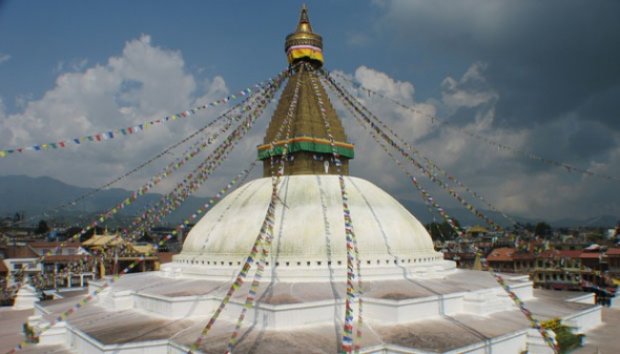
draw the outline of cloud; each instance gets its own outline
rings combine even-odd
[[[105,64],[88,65],[86,61],[78,60],[76,65],[82,70],[59,74],[53,87],[37,99],[24,97],[20,112],[8,115],[0,108],[0,139],[3,148],[25,146],[87,135],[118,128],[123,128],[183,111],[225,96],[229,92],[224,79],[216,76],[198,84],[193,75],[187,72],[181,52],[161,48],[153,44],[150,36],[144,35],[125,43],[122,54],[110,57]],[[84,144],[78,147],[72,146],[61,151],[49,151],[42,153],[27,153],[0,161],[3,171],[33,175],[49,175],[69,183],[92,187],[102,184],[134,167],[166,147],[188,135],[207,122],[206,117],[213,117],[220,109],[211,110],[182,121],[168,123],[165,127],[157,127],[148,132],[101,143]],[[125,183],[124,188],[134,188],[161,169],[162,165],[148,169]]]
[[[616,130],[620,129],[618,121],[609,111],[609,105],[620,100],[620,68],[617,64],[620,60],[620,23],[614,15],[620,12],[620,3],[611,1],[591,3],[569,0],[538,1],[534,0],[510,1],[475,0],[458,2],[442,0],[433,1],[413,0],[385,0],[377,7],[382,13],[377,25],[368,28],[379,28],[382,36],[393,39],[387,54],[396,50],[402,58],[421,55],[436,58],[438,62],[448,61],[461,64],[481,61],[487,63],[486,78],[503,97],[497,104],[497,118],[495,124],[515,127],[561,119],[568,114],[578,112],[585,119],[595,120]]]
[[[620,136],[605,119],[596,116],[596,106],[615,97],[615,91],[608,90],[604,100],[585,100],[578,108],[548,120],[529,120],[529,124],[507,124],[501,109],[506,94],[496,80],[496,63],[476,59],[469,62],[462,72],[444,77],[437,84],[437,96],[418,101],[414,83],[396,79],[384,72],[362,65],[351,74],[341,73],[386,96],[410,106],[413,110],[402,108],[383,98],[349,86],[350,91],[404,139],[506,213],[551,219],[566,216],[590,216],[620,212],[620,208],[614,198],[620,191],[610,183],[566,171],[493,147],[462,132],[466,130],[513,147],[610,175],[620,176]],[[20,112],[8,114],[0,103],[0,139],[3,147],[15,147],[60,140],[132,125],[178,112],[225,96],[229,91],[225,79],[218,75],[200,80],[188,72],[181,52],[158,47],[147,34],[126,42],[121,54],[111,57],[103,64],[85,64],[81,69],[59,74],[53,87],[38,98],[24,97]],[[69,183],[92,187],[102,184],[122,174],[198,128],[218,114],[219,110],[210,110],[202,115],[129,137],[98,144],[86,144],[64,150],[25,154],[0,160],[2,171],[32,175],[49,175]],[[420,200],[417,192],[366,132],[332,99],[341,114],[349,137],[356,145],[356,159],[351,162],[352,174],[372,180],[399,198]],[[202,191],[203,195],[217,189],[255,159],[256,147],[263,137],[270,114],[266,114]],[[135,189],[162,168],[160,164],[148,168],[123,183],[122,188]],[[412,168],[421,181],[444,206],[455,206],[446,195]],[[163,160],[170,161],[182,151],[176,151]],[[438,116],[448,124],[443,127],[433,116]],[[528,109],[529,102],[522,102],[519,110]],[[164,183],[167,188],[176,183],[173,179]]]
[[[5,62],[6,62],[11,59],[11,56],[9,54],[1,53],[0,54],[0,64],[1,64]]]
[[[497,92],[490,88],[483,73],[487,65],[481,62],[476,62],[470,66],[460,79],[457,80],[449,76],[444,79],[441,84],[442,90],[442,103],[448,110],[449,114],[453,114],[461,108],[473,108],[485,105],[494,105],[498,98]]]
[[[617,135],[604,131],[604,125],[596,122],[585,123],[572,118],[572,129],[567,129],[565,120],[547,122],[531,127],[499,127],[493,123],[497,118],[497,105],[502,98],[500,93],[490,85],[486,76],[486,63],[474,62],[458,77],[446,77],[441,84],[441,97],[428,99],[425,103],[415,101],[413,84],[395,80],[384,73],[364,66],[358,68],[352,78],[369,88],[395,100],[406,103],[419,113],[415,114],[375,95],[368,96],[365,92],[349,85],[348,89],[374,113],[387,123],[399,135],[448,172],[482,195],[496,207],[509,214],[551,220],[566,217],[587,217],[620,212],[620,207],[613,203],[618,191],[612,183],[574,173],[500,149],[472,136],[472,133],[525,152],[531,152],[561,161],[578,139],[580,148],[576,153],[584,158],[570,161],[581,167],[609,175],[620,176],[620,150]],[[351,162],[353,173],[373,181],[400,198],[421,201],[417,192],[389,158],[365,130],[348,118],[344,118],[349,134],[356,145],[356,159]],[[443,206],[453,207],[460,206],[442,190],[436,187],[418,170],[409,164],[409,169]],[[487,205],[461,190],[466,199],[483,209],[488,209]],[[437,113],[446,124],[442,125],[429,119]],[[349,116],[336,102],[343,117]],[[547,148],[552,142],[554,149]]]
[[[358,47],[364,47],[368,45],[370,43],[371,39],[367,36],[361,33],[357,32],[355,33],[351,33],[347,34],[347,44]]]
[[[53,74],[59,74],[65,71],[71,71],[75,72],[80,71],[87,67],[88,61],[86,58],[77,58],[68,62],[62,61],[58,62],[53,70]]]
[[[424,79],[436,76],[439,88],[423,103],[430,104],[447,126],[441,128],[421,126],[422,134],[415,137],[416,146],[505,211],[536,217],[551,218],[562,216],[578,217],[620,213],[620,208],[612,197],[620,192],[611,182],[566,171],[527,157],[527,152],[608,175],[620,176],[620,122],[617,118],[616,107],[620,99],[620,55],[620,24],[614,15],[620,11],[620,2],[587,3],[570,0],[537,1],[533,0],[511,1],[470,0],[465,2],[410,0],[374,0],[379,17],[367,27],[369,37],[384,38],[382,50],[396,68],[411,67],[412,63],[426,65],[427,73],[415,75]],[[513,154],[495,149],[461,131],[472,132],[523,151]],[[399,119],[396,110],[379,106],[385,117],[398,125]],[[387,95],[395,95],[387,79],[384,84]],[[425,92],[433,92],[433,85],[426,83]],[[422,104],[411,93],[413,105]],[[461,72],[446,74],[458,67],[463,67]],[[431,65],[421,58],[433,58]],[[394,74],[402,77],[402,70]]]

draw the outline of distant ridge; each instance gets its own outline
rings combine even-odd
[[[7,176],[0,176],[0,217],[12,217],[16,212],[25,213],[26,219],[38,216],[28,223],[35,224],[41,219],[51,220],[68,224],[84,223],[92,221],[96,215],[107,210],[129,196],[132,192],[119,188],[112,188],[100,191],[73,206],[69,206],[56,213],[45,215],[43,213],[75,199],[94,190],[93,188],[86,188],[70,185],[50,177],[32,177],[20,175],[11,175]],[[126,208],[122,209],[112,222],[113,225],[130,221],[131,217],[142,211],[148,206],[158,202],[162,195],[157,193],[148,193]],[[209,198],[190,197],[180,208],[169,216],[165,221],[170,224],[177,224],[183,221],[183,218],[192,213],[207,202]]]
[[[66,224],[70,224],[90,222],[97,214],[110,208],[128,196],[132,192],[119,188],[113,188],[101,191],[82,201],[77,205],[66,208],[59,212],[47,216],[41,215],[45,211],[71,201],[80,196],[93,191],[93,188],[86,188],[70,185],[50,177],[32,177],[21,175],[0,176],[0,217],[11,217],[17,212],[24,212],[27,218],[40,215],[29,223],[36,224],[40,219],[61,221]],[[554,221],[544,220],[554,227],[576,227],[580,226],[612,228],[616,225],[618,218],[605,215],[587,219],[578,219],[566,218]],[[158,201],[162,195],[157,193],[149,193],[140,198],[132,205],[122,210],[115,219],[117,224],[130,221],[131,217]],[[175,225],[181,222],[199,208],[209,201],[209,197],[190,197],[182,206],[165,220],[166,224]],[[425,205],[419,202],[406,200],[398,200],[423,223],[433,222],[433,216]],[[455,218],[463,225],[484,225],[483,221],[479,219],[463,208],[447,208],[448,214]],[[483,210],[485,214],[504,227],[510,226],[508,221],[498,212]],[[518,222],[536,224],[539,220],[517,217]],[[434,221],[443,222],[440,218],[436,216]]]

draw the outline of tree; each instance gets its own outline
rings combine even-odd
[[[536,224],[534,231],[536,236],[550,236],[552,233],[552,229],[550,225],[545,222],[540,222]]]
[[[445,221],[442,223],[433,222],[425,226],[430,233],[433,240],[450,240],[456,238],[457,234],[450,225]],[[455,224],[460,227],[459,222],[455,219],[453,219]]]
[[[74,226],[72,226],[65,230],[66,239],[73,240],[75,236],[81,232],[82,231],[82,227]],[[80,242],[84,241],[84,238],[83,240],[81,236],[79,240]]]
[[[35,234],[39,235],[44,234],[46,234],[50,229],[45,220],[40,220],[38,224],[38,226],[35,231]]]
[[[535,228],[535,226],[528,222],[524,225],[524,229],[530,232],[534,232]]]

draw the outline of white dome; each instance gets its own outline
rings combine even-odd
[[[278,188],[280,201],[277,205],[272,243],[269,260],[273,276],[300,278],[317,276],[325,271],[345,268],[347,256],[342,203],[338,175],[295,175],[283,177]],[[375,274],[384,276],[390,273],[403,275],[403,270],[413,273],[427,272],[453,266],[444,262],[442,254],[434,250],[432,239],[421,223],[390,195],[368,181],[353,177],[345,177],[345,185],[364,275],[371,277]],[[182,253],[174,257],[174,265],[182,267],[185,274],[200,274],[210,276],[230,276],[243,264],[256,240],[270,201],[272,191],[271,178],[261,178],[247,183],[222,200],[192,228],[183,246]]]

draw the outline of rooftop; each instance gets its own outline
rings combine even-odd
[[[525,260],[531,260],[535,258],[534,254],[513,248],[497,248],[492,251],[487,257],[487,261],[504,261]]]

